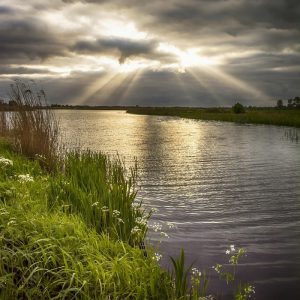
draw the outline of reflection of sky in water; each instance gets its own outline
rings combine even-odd
[[[160,210],[153,217],[153,222],[166,221],[174,222],[178,228],[169,231],[170,237],[158,246],[165,256],[164,265],[168,255],[177,256],[181,247],[185,248],[189,263],[196,261],[197,267],[210,269],[217,262],[222,263],[228,261],[224,251],[229,244],[245,247],[249,254],[240,268],[240,277],[248,279],[256,285],[256,299],[298,299],[300,292],[298,287],[300,280],[300,144],[285,139],[285,127],[250,125],[239,125],[230,123],[195,121],[176,118],[130,115],[120,111],[58,111],[65,134],[66,141],[74,145],[74,141],[80,142],[81,146],[114,154],[118,153],[125,158],[128,166],[136,156],[139,164],[141,189],[138,196],[145,204]],[[159,238],[157,234],[152,234],[151,238],[155,243]],[[211,286],[215,286],[216,282],[212,279]]]

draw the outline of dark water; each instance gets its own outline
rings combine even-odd
[[[166,266],[169,255],[178,256],[181,247],[185,249],[188,262],[194,262],[201,270],[206,269],[213,276],[209,286],[216,292],[224,294],[225,284],[220,284],[212,267],[216,262],[223,263],[229,262],[225,252],[230,244],[246,248],[248,256],[243,259],[238,270],[238,278],[252,283],[256,288],[255,299],[300,299],[300,143],[287,139],[285,133],[288,128],[272,126],[252,125],[241,125],[230,123],[197,121],[168,117],[130,115],[120,111],[57,111],[64,129],[66,141],[73,146],[79,143],[84,147],[124,156],[129,166],[136,156],[139,163],[141,189],[138,196],[147,205],[158,209],[152,220],[163,225],[163,230],[171,236],[161,241],[159,233],[151,233],[152,241],[163,255],[162,264]],[[169,230],[166,221],[176,224],[177,228]]]

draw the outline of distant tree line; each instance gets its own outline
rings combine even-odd
[[[6,102],[2,99],[0,99],[0,110],[3,111],[13,111],[17,109],[17,108],[21,106],[26,109],[27,108],[32,111],[33,107],[30,106],[25,104],[21,105],[14,100],[10,100],[7,102]],[[35,106],[36,109],[45,108],[45,106]]]
[[[15,107],[17,106],[17,102],[13,100],[9,100],[7,104],[7,101],[6,103],[4,99],[0,99],[0,106],[3,108],[7,107],[10,108]]]
[[[284,105],[284,100],[280,99],[278,100],[277,101],[276,107],[279,108],[285,108],[283,107],[291,108],[295,108],[299,109],[300,107],[300,97],[296,96],[298,97],[291,98],[287,100],[285,100],[287,103],[288,104]]]

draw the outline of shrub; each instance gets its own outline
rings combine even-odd
[[[245,109],[243,105],[238,102],[232,107],[233,112],[238,114],[241,113],[245,113]]]

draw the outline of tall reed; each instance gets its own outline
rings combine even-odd
[[[5,111],[1,111],[1,107],[0,110],[0,137],[4,137],[7,136],[8,132],[7,114]]]
[[[12,129],[12,137],[18,151],[31,159],[38,158],[42,166],[51,172],[57,167],[58,153],[58,148],[59,142],[58,138],[59,126],[54,114],[47,106],[46,96],[44,90],[38,90],[34,83],[27,83],[17,80],[12,84],[9,96],[12,103],[14,103],[14,110],[11,114],[10,120]]]

